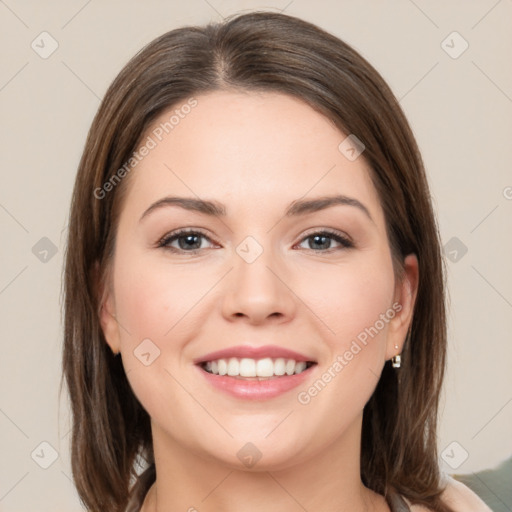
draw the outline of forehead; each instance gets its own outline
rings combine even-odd
[[[154,146],[137,166],[131,177],[127,201],[139,209],[167,194],[193,196],[220,201],[226,204],[228,216],[231,209],[280,207],[302,197],[328,195],[338,193],[356,197],[367,205],[375,219],[381,218],[379,199],[371,181],[369,168],[362,156],[351,162],[339,149],[339,145],[347,137],[328,119],[301,100],[281,93],[261,92],[235,92],[217,91],[195,97],[195,106],[186,109],[187,100],[162,113],[143,136],[142,144]]]

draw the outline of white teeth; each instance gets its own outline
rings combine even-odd
[[[247,377],[256,377],[257,375],[256,364],[255,360],[246,358],[242,358],[240,362],[239,373],[240,376]]]
[[[286,363],[285,367],[285,371],[287,375],[291,375],[294,374],[296,364],[294,360],[288,360]]]
[[[217,375],[228,375],[234,377],[268,377],[298,374],[302,373],[308,366],[305,361],[297,362],[293,359],[275,358],[277,359],[267,358],[257,360],[249,358],[229,358],[229,360],[225,359],[221,359],[204,363],[203,368],[210,373]]]
[[[306,369],[306,362],[298,362],[295,366],[295,374],[299,374],[300,373]]]
[[[257,377],[270,377],[274,375],[274,364],[271,358],[266,358],[257,361],[256,366]],[[242,373],[241,376],[245,376]]]
[[[222,376],[226,375],[227,373],[227,364],[226,360],[222,359],[221,359],[217,361],[218,367],[218,374]],[[213,374],[213,367],[211,370]]]
[[[238,359],[236,358],[230,358],[227,365],[227,375],[230,376],[235,376],[239,375],[240,364]]]
[[[274,374],[278,376],[281,376],[285,374],[286,368],[286,362],[284,358],[279,358],[274,361]]]

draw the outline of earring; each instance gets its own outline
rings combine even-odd
[[[401,366],[401,357],[399,353],[391,358],[393,368],[400,368]],[[395,345],[394,349],[398,350],[399,346]]]

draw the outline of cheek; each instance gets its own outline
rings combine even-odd
[[[119,256],[115,263],[114,283],[116,300],[116,315],[120,325],[121,349],[124,368],[132,389],[140,401],[152,416],[158,417],[160,405],[169,401],[169,394],[173,396],[183,392],[171,374],[182,370],[181,363],[190,364],[186,351],[187,344],[199,334],[203,324],[199,317],[205,314],[205,308],[211,312],[215,307],[205,299],[220,277],[207,269],[195,270],[170,263],[165,257],[151,260],[140,251],[127,251],[119,251]]]
[[[310,283],[308,288],[317,291],[309,296],[315,313],[330,330],[324,339],[329,348],[327,359],[322,361],[322,367],[317,379],[310,388],[301,390],[297,400],[303,405],[311,404],[319,414],[332,414],[333,410],[343,411],[343,421],[349,422],[354,415],[361,411],[373,392],[378,381],[385,359],[388,323],[396,315],[393,307],[394,278],[391,260],[384,255],[373,259],[370,265],[368,261],[360,265],[348,265],[334,273],[332,269],[324,276],[316,274],[317,288],[312,288]]]
[[[190,333],[183,332],[187,325],[187,314],[204,293],[196,283],[193,287],[189,275],[165,262],[151,261],[141,251],[119,250],[115,265],[114,280],[116,317],[120,326],[122,360],[126,375],[133,391],[151,417],[159,417],[164,404],[169,403],[169,396],[179,395],[180,389],[173,378],[174,370],[168,361],[177,361]]]
[[[306,303],[321,321],[329,334],[326,339],[330,340],[331,349],[337,352],[346,350],[350,343],[360,335],[360,339],[364,340],[364,334],[376,324],[381,339],[385,337],[387,322],[380,319],[391,308],[394,288],[394,279],[390,258],[375,258],[371,262],[364,260],[360,263],[334,267],[318,268],[314,274],[305,274],[301,279],[302,296],[307,297]],[[372,329],[375,340],[377,337]]]
[[[150,263],[140,254],[125,254],[118,262],[115,278],[116,311],[119,319],[123,321],[126,329],[122,334],[123,342],[130,345],[137,344],[145,338],[150,338],[161,345],[163,340],[180,320],[188,314],[212,285],[214,281],[212,275],[202,278],[200,273],[185,272],[178,266],[170,264],[164,260]]]

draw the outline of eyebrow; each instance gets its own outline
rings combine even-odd
[[[358,200],[344,195],[337,195],[333,196],[328,196],[307,200],[299,200],[292,202],[286,211],[286,216],[292,216],[301,215],[326,209],[333,206],[342,205],[351,206],[357,208],[361,211],[373,222],[374,221],[367,207]]]
[[[326,196],[308,200],[301,199],[292,202],[288,207],[284,216],[298,216],[323,210],[333,206],[342,205],[351,206],[356,208],[363,212],[373,223],[374,221],[367,207],[358,200],[344,195],[336,195],[332,196]],[[154,211],[161,208],[169,206],[177,206],[187,210],[196,212],[216,217],[222,217],[226,216],[226,209],[220,202],[193,198],[177,197],[165,197],[152,204],[141,216],[140,221]]]

